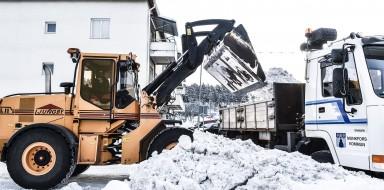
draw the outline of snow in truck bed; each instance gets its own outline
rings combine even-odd
[[[288,73],[287,71],[282,68],[270,68],[266,73],[266,81],[267,85],[254,91],[248,93],[249,99],[251,101],[257,102],[262,101],[267,101],[272,99],[273,97],[273,84],[274,82],[281,83],[298,83],[299,81],[295,78],[294,78],[292,74]]]
[[[95,166],[76,178],[72,178],[69,184],[61,189],[67,190],[88,189],[104,189],[108,190],[127,189],[183,189],[187,190],[204,189],[288,189],[296,190],[337,189],[384,189],[384,180],[372,178],[360,172],[347,171],[335,165],[317,163],[309,157],[296,152],[288,153],[277,150],[268,150],[254,144],[250,141],[233,140],[212,134],[197,131],[193,134],[195,139],[192,143],[187,136],[181,137],[180,142],[174,149],[164,152],[138,164],[133,165]],[[6,170],[6,165],[0,164],[0,189],[20,189],[10,178]]]

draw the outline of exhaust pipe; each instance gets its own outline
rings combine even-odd
[[[51,78],[53,74],[54,67],[53,63],[43,63],[43,70],[45,77],[45,93],[51,93]]]

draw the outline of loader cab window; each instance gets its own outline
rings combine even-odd
[[[366,61],[368,68],[373,88],[374,91],[376,95],[382,98],[384,98],[384,74],[384,46],[381,46],[378,45],[374,46],[368,46],[364,47],[364,50]]]
[[[136,99],[136,89],[135,85],[136,77],[135,73],[132,69],[130,63],[124,62],[119,62],[118,65],[118,78],[116,98],[115,106],[119,109],[122,109],[126,107]]]
[[[355,63],[354,56],[352,52],[350,52],[348,56],[349,61],[345,63],[345,67],[348,71],[348,91],[346,99],[347,104],[350,105],[358,105],[362,104],[362,99],[361,90],[358,77]],[[325,64],[321,64],[321,68],[322,94],[323,97],[332,97],[333,93],[332,89],[333,89],[332,83],[333,71],[336,68],[342,68],[342,65],[334,65],[327,63],[323,63]]]
[[[81,86],[81,97],[85,100],[100,108],[105,109],[110,109],[111,101],[112,70],[113,66],[113,60],[93,59],[87,59],[83,61],[82,77]]]

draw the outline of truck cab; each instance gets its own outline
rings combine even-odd
[[[307,138],[323,142],[331,155],[334,163],[347,167],[378,172],[384,172],[384,138],[381,137],[384,133],[383,122],[380,117],[384,115],[384,91],[383,86],[384,78],[383,74],[384,70],[384,38],[376,36],[367,37],[363,37],[358,34],[351,33],[349,37],[322,45],[322,47],[317,46],[315,42],[307,44],[304,48],[307,52],[306,61],[306,81],[305,104],[305,135]],[[326,36],[325,31],[318,30],[313,35]],[[307,37],[310,41],[315,38],[310,32]]]

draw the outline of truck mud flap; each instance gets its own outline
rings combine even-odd
[[[226,34],[224,38],[213,50],[206,59],[204,69],[230,91],[233,93],[244,93],[263,87],[266,78],[263,70],[257,58],[247,33],[243,26],[244,25],[239,25],[230,32]]]

